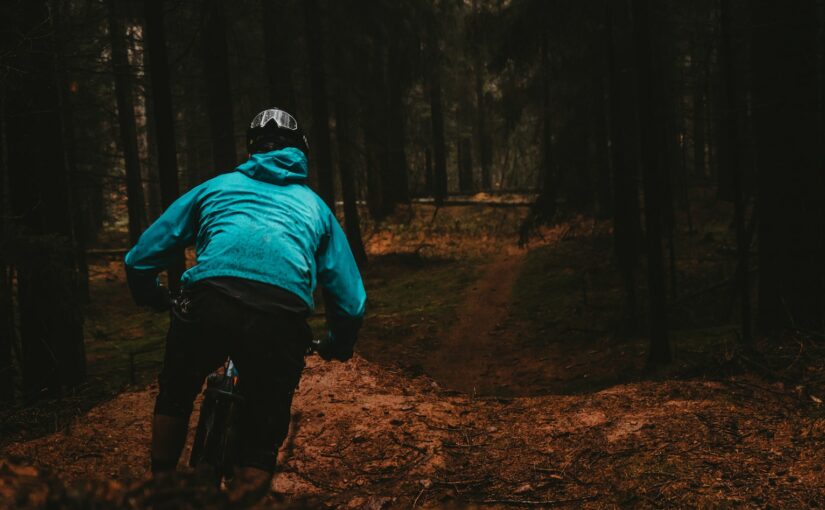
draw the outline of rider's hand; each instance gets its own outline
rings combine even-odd
[[[128,284],[135,303],[141,306],[147,306],[157,311],[169,311],[171,304],[171,299],[168,290],[159,283],[157,276],[154,272],[135,270],[127,266],[126,271]]]
[[[321,356],[325,359],[332,359],[344,362],[350,359],[353,355],[353,349],[357,339],[357,334],[362,322],[361,318],[355,318],[339,317],[334,315],[328,314],[327,321],[329,328],[328,337],[324,340],[328,346],[325,353]]]
[[[171,296],[167,288],[162,285],[157,285],[155,295],[147,305],[155,311],[160,312],[169,311],[172,304]]]
[[[341,348],[336,349],[334,348],[330,354],[331,359],[343,362],[345,362],[352,358],[354,352],[352,348],[348,348],[341,349]]]
[[[330,361],[335,360],[344,362],[348,360],[352,357],[353,353],[352,344],[342,344],[341,342],[337,342],[331,333],[327,337],[316,340],[313,340],[313,349],[326,361]]]

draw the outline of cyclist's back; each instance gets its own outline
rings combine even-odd
[[[363,293],[357,268],[347,255],[349,248],[335,217],[323,201],[305,185],[307,174],[307,159],[300,150],[292,147],[261,154],[254,154],[233,172],[216,177],[194,188],[179,199],[144,233],[139,242],[127,255],[126,264],[132,274],[138,271],[156,272],[167,266],[177,247],[195,242],[197,264],[183,275],[181,282],[184,287],[211,277],[236,277],[278,286],[295,294],[313,309],[312,292],[317,274],[326,290],[335,294],[346,315],[358,315],[363,304]]]

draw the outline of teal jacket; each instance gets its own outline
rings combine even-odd
[[[232,172],[215,177],[194,188],[176,200],[142,235],[124,260],[132,282],[135,274],[154,277],[167,267],[177,252],[194,242],[197,264],[183,274],[181,283],[184,287],[209,277],[238,277],[274,285],[291,292],[303,299],[310,310],[314,309],[313,293],[317,283],[323,287],[328,324],[334,337],[342,333],[352,337],[365,311],[366,295],[361,277],[345,235],[331,210],[307,185],[307,160],[303,152],[293,147],[252,156]]]

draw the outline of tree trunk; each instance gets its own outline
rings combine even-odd
[[[716,150],[718,163],[716,176],[717,188],[717,197],[721,200],[734,203],[735,219],[742,212],[742,235],[744,235],[744,211],[739,210],[743,204],[736,204],[739,200],[737,187],[741,180],[741,163],[738,128],[740,110],[737,95],[745,95],[746,91],[742,87],[742,80],[738,80],[733,71],[734,61],[733,36],[731,32],[731,6],[728,0],[719,0],[719,18],[720,40],[718,48],[719,62],[718,62],[720,90],[717,101],[719,110],[717,144]]]
[[[643,174],[649,301],[650,307],[650,347],[648,366],[653,367],[668,363],[671,358],[667,327],[667,315],[664,266],[662,248],[662,174],[657,153],[656,134],[661,127],[658,121],[656,97],[660,97],[657,89],[661,84],[654,75],[655,56],[652,52],[654,42],[651,32],[650,8],[649,0],[632,0],[632,9],[634,20],[634,36],[637,71],[638,116],[640,135],[641,161]]]
[[[367,201],[371,216],[377,221],[383,220],[393,211],[395,203],[393,202],[390,146],[389,123],[387,112],[388,99],[387,95],[388,89],[386,82],[386,57],[384,49],[384,41],[374,39],[368,46],[369,55],[364,74],[366,79],[364,85],[367,95],[364,102],[364,117],[365,151],[367,159]]]
[[[734,221],[737,244],[737,273],[736,284],[739,294],[742,326],[740,342],[749,349],[752,345],[749,268],[748,252],[749,244],[746,234],[745,219],[745,195],[743,187],[742,168],[740,161],[738,118],[739,104],[735,76],[731,22],[731,0],[721,0],[720,9],[721,34],[720,61],[723,89],[721,127],[723,131],[723,139],[720,147],[726,156],[720,166],[720,176],[724,173],[730,175],[731,190],[734,200]]]
[[[295,101],[291,72],[293,65],[291,54],[293,49],[292,36],[296,35],[287,13],[287,2],[283,0],[261,0],[266,70],[269,87],[270,106],[278,107],[287,111],[294,115]]]
[[[623,333],[635,333],[637,328],[636,277],[641,240],[640,209],[635,174],[636,160],[633,148],[633,138],[628,132],[634,125],[635,96],[627,73],[620,75],[617,64],[613,28],[613,9],[610,0],[605,1],[606,20],[607,67],[608,77],[607,82],[609,101],[609,124],[611,144],[610,158],[612,162],[614,181],[614,246],[617,265],[623,277],[625,295]]]
[[[485,76],[484,56],[482,52],[477,50],[475,52],[474,70],[477,124],[477,141],[481,172],[481,190],[486,192],[492,189],[491,169],[492,157],[492,145],[487,126],[487,114],[485,102],[484,86]],[[476,23],[473,29],[476,41],[479,41],[482,35],[478,20],[480,14],[477,0],[473,0],[472,7],[473,13],[476,18]]]
[[[77,271],[76,282],[77,295],[83,305],[90,301],[89,273],[86,251],[90,236],[90,231],[85,220],[85,213],[88,209],[83,202],[81,195],[86,180],[78,173],[78,163],[75,130],[74,110],[71,98],[69,75],[66,65],[67,59],[63,50],[72,36],[70,24],[68,20],[68,2],[57,2],[52,4],[53,25],[56,33],[57,62],[56,60],[57,84],[60,91],[59,101],[61,108],[63,135],[65,142],[65,161],[70,189],[68,193],[71,198],[71,217],[75,265]]]
[[[718,164],[716,152],[716,137],[717,133],[716,116],[716,112],[717,108],[715,94],[715,88],[711,86],[713,79],[713,68],[711,60],[711,52],[709,52],[709,56],[705,66],[705,74],[706,78],[704,82],[705,88],[705,124],[706,156],[706,172],[709,177],[715,177],[718,169]]]
[[[541,191],[534,208],[536,215],[544,221],[548,220],[556,214],[557,189],[559,180],[553,169],[553,150],[552,127],[553,116],[550,110],[550,88],[549,33],[545,30],[542,34],[540,53],[540,64],[542,96],[541,106],[542,110],[541,167],[540,177]]]
[[[428,51],[429,61],[428,68],[429,88],[434,160],[434,180],[433,185],[435,202],[437,206],[442,205],[447,195],[448,190],[447,167],[447,156],[444,129],[444,117],[442,101],[442,93],[439,43],[435,27],[430,27],[428,35]]]
[[[820,195],[825,188],[820,119],[821,83],[813,76],[819,65],[817,6],[816,0],[802,0],[777,8],[775,3],[764,0],[751,0],[753,34],[752,45],[754,114],[757,172],[759,299],[757,319],[761,330],[769,334],[785,327],[818,330],[823,327],[823,306],[825,302],[825,273],[822,262],[825,256],[825,204]]]
[[[704,181],[707,177],[706,156],[706,141],[705,132],[707,119],[706,108],[704,65],[698,61],[700,50],[696,47],[697,43],[694,43],[694,48],[692,58],[692,66],[694,78],[694,84],[692,93],[693,125],[693,172],[695,177]]]
[[[15,376],[12,356],[13,348],[16,338],[14,319],[12,273],[13,275],[13,266],[8,253],[4,251],[0,256],[0,374],[9,381]],[[5,122],[5,98],[0,90],[0,241],[9,242],[9,215],[7,199],[7,169],[5,153],[6,142],[4,134]],[[4,384],[0,391],[0,403],[8,404],[14,402],[14,384]]]
[[[120,139],[124,157],[126,181],[128,223],[129,237],[132,245],[136,244],[146,224],[146,216],[139,157],[136,125],[132,92],[131,73],[124,38],[124,29],[116,9],[117,3],[113,0],[108,0],[107,4],[108,12],[108,26],[112,53],[111,58],[115,80],[115,91],[120,129]]]
[[[659,53],[653,56],[662,69],[659,75],[662,81],[658,84],[656,100],[661,113],[657,144],[659,160],[658,166],[661,177],[661,189],[662,221],[669,260],[670,296],[674,301],[678,295],[678,270],[676,250],[676,208],[673,177],[673,171],[679,166],[678,133],[678,111],[676,98],[680,97],[674,77],[675,66],[674,62],[678,62],[679,57],[673,54],[673,46],[664,44],[672,34],[673,27],[659,22],[653,39],[661,41],[657,46]]]
[[[468,194],[473,192],[472,153],[470,137],[461,137],[458,142],[457,146],[458,150],[459,180],[459,188],[461,193]]]
[[[204,121],[201,112],[202,101],[200,100],[202,89],[201,80],[193,73],[185,78],[184,86],[188,92],[182,97],[184,147],[184,182],[183,189],[191,189],[207,179],[212,173],[206,147],[210,136],[205,133],[205,124],[209,123]]]
[[[174,127],[174,112],[171,99],[171,88],[169,74],[163,13],[163,0],[145,0],[146,35],[146,50],[148,54],[153,104],[154,124],[157,141],[158,167],[161,200],[163,208],[167,208],[178,197],[179,191],[176,146]],[[184,255],[182,250],[167,270],[169,288],[175,290],[179,287],[180,277],[185,267]]]
[[[594,147],[597,184],[597,199],[598,203],[597,216],[601,219],[606,219],[612,216],[613,202],[611,184],[610,164],[608,152],[606,125],[605,98],[604,81],[600,73],[593,78],[593,96],[592,100],[593,112],[592,119],[593,127],[592,136]]]
[[[318,0],[305,0],[304,5],[305,26],[310,68],[311,95],[313,119],[312,128],[313,135],[311,145],[316,163],[315,167],[318,177],[319,194],[333,212],[335,209],[335,199],[334,178],[332,170],[332,163],[328,108],[322,42],[324,32]]]
[[[434,180],[432,159],[432,155],[431,151],[428,146],[425,150],[425,181],[424,186],[425,194],[429,195],[433,195],[434,185]]]
[[[365,157],[367,180],[367,203],[370,215],[377,221],[381,221],[386,217],[385,210],[383,203],[384,198],[383,189],[383,184],[381,168],[382,164],[381,152],[377,143],[371,143],[371,139],[370,128],[364,128],[367,132],[365,135],[366,144],[365,151]]]
[[[151,90],[151,83],[144,82],[145,98],[145,149],[146,163],[144,173],[144,193],[146,197],[147,211],[147,219],[149,224],[155,221],[163,211],[161,192],[161,180],[159,168],[158,145],[158,137],[156,128],[154,100]],[[145,68],[150,69],[152,64],[146,64]],[[144,61],[150,61],[147,54]]]
[[[348,71],[351,61],[348,54],[343,55],[349,50],[336,46],[336,56],[335,60],[339,66],[337,80],[335,104],[336,110],[336,134],[340,177],[343,199],[345,226],[348,242],[359,267],[364,268],[367,263],[367,257],[364,247],[361,233],[355,180],[353,166],[352,148],[354,143],[350,128],[350,110],[348,102],[351,94],[348,86],[350,78]]]
[[[489,192],[492,188],[491,168],[492,158],[492,141],[488,133],[485,103],[483,88],[483,77],[481,69],[477,69],[476,74],[476,95],[477,99],[478,137],[479,154],[481,170],[481,189]],[[477,67],[482,66],[478,62]]]
[[[226,17],[223,0],[204,0],[206,15],[203,50],[204,73],[207,95],[207,108],[212,146],[213,164],[212,175],[233,171],[237,163],[233,121],[232,96],[229,74],[229,60],[226,33]]]
[[[387,74],[387,95],[388,103],[387,108],[388,124],[389,178],[388,189],[390,196],[388,202],[393,210],[398,203],[409,203],[409,192],[407,158],[406,159],[403,101],[404,90],[403,83],[404,68],[409,60],[401,51],[397,38],[392,37],[388,45]]]
[[[7,143],[11,212],[23,233],[13,244],[18,261],[17,272],[18,304],[22,350],[23,388],[27,396],[59,395],[64,386],[73,387],[85,380],[85,357],[76,261],[66,149],[73,141],[64,139],[63,115],[54,41],[54,28],[46,0],[19,4],[14,21],[15,29],[29,37],[26,47],[11,58],[11,65],[18,71],[6,90]],[[42,140],[49,140],[49,150],[43,150]]]
[[[13,270],[12,266],[5,261],[0,264],[0,301],[0,373],[7,380],[12,380],[15,376],[12,353],[14,343],[16,339],[14,319],[12,278]],[[0,391],[0,403],[8,404],[13,402],[15,397],[13,384],[4,384]]]

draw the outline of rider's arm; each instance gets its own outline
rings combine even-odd
[[[196,187],[177,199],[141,236],[138,242],[126,255],[125,261],[128,283],[135,302],[140,305],[153,305],[157,303],[160,290],[157,274],[169,266],[178,252],[193,241],[196,229],[196,203],[200,187]]]
[[[324,291],[324,297],[327,323],[330,331],[330,341],[336,358],[348,359],[351,355],[364,314],[365,309],[366,295],[360,273],[345,235],[334,215],[329,211],[327,220],[328,224],[328,233],[317,254],[318,272],[318,280]]]

